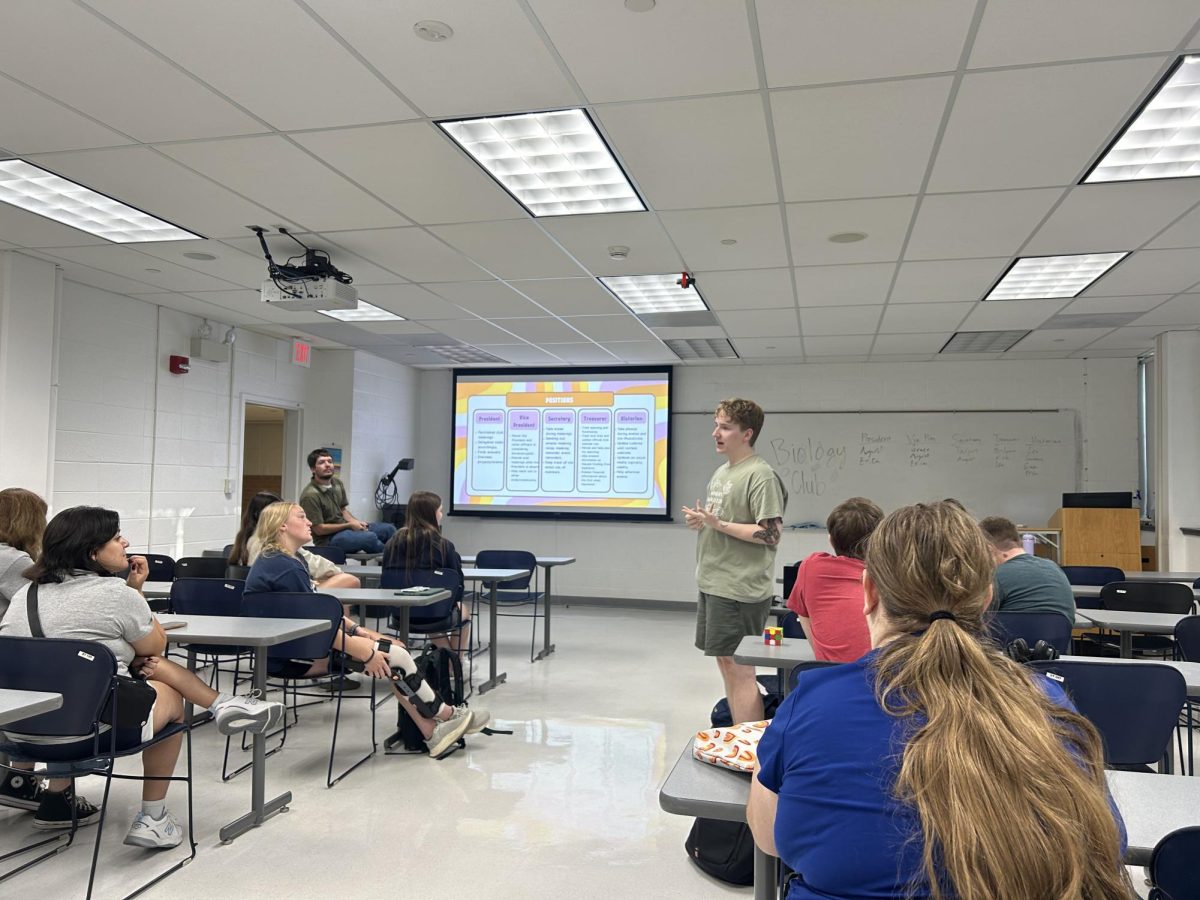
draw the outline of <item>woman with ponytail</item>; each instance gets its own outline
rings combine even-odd
[[[786,898],[919,897],[1003,900],[1046,898],[1105,900],[1135,896],[1122,862],[1124,827],[1107,793],[1100,740],[1093,726],[1076,712],[1060,685],[1013,662],[981,639],[982,617],[990,598],[994,562],[986,538],[965,511],[944,502],[903,508],[886,517],[873,534],[865,558],[864,607],[873,649],[855,663],[806,672],[777,713],[759,747],[760,767],[753,780],[747,817],[759,847],[782,858],[794,871]]]

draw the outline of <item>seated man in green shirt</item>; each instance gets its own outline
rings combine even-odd
[[[348,553],[359,552],[382,553],[385,543],[395,534],[396,528],[391,524],[379,522],[366,523],[358,519],[349,511],[346,492],[342,481],[333,475],[334,465],[330,451],[319,447],[308,455],[307,461],[312,473],[312,480],[301,492],[299,503],[312,525],[314,545],[338,547]]]
[[[990,543],[997,566],[990,610],[1009,612],[1051,612],[1063,615],[1074,626],[1076,607],[1071,585],[1061,567],[1052,561],[1025,553],[1016,525],[1004,517],[987,517],[979,523]]]

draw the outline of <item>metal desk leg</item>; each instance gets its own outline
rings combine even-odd
[[[1120,646],[1120,656],[1123,658],[1132,658],[1132,632],[1126,629],[1119,632]]]
[[[778,894],[777,874],[778,868],[778,862],[776,858],[765,853],[755,845],[753,859],[754,865],[754,900],[777,900]]]
[[[555,646],[550,642],[551,628],[551,566],[545,566],[545,588],[543,600],[544,606],[544,641],[542,650],[535,656],[535,661],[543,659],[555,651]]]
[[[410,608],[407,606],[400,606],[398,617],[398,631],[401,641],[407,643],[409,638],[410,626]]]
[[[228,842],[262,823],[266,818],[289,805],[292,799],[291,791],[286,792],[268,802],[265,799],[265,736],[256,732],[253,736],[252,751],[252,792],[250,812],[221,828],[219,834],[221,841]],[[255,651],[254,688],[265,694],[267,670],[267,647],[257,647]]]
[[[506,682],[506,673],[497,673],[497,606],[498,582],[492,581],[490,585],[490,602],[489,625],[490,629],[489,642],[489,679],[479,686],[479,691],[482,695],[502,683]]]

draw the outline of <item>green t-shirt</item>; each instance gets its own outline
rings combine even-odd
[[[1072,587],[1060,566],[1048,559],[1022,553],[1000,564],[995,570],[992,610],[1008,612],[1058,612],[1074,625],[1076,614],[1076,607]]]
[[[774,595],[773,575],[776,547],[744,541],[706,526],[698,535],[696,574],[699,590],[705,593],[746,602],[759,602]],[[706,502],[719,519],[732,523],[754,523],[782,517],[786,508],[787,492],[774,470],[759,455],[753,455],[732,466],[727,462],[717,469],[709,483]]]
[[[340,479],[333,477],[328,488],[323,489],[313,480],[303,489],[299,499],[299,504],[311,522],[315,525],[340,524],[346,522],[341,512],[348,504],[344,487]],[[318,535],[314,533],[313,540],[316,546],[328,545],[332,535]]]

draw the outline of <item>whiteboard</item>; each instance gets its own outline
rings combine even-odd
[[[830,510],[847,497],[865,496],[889,511],[905,504],[956,497],[976,516],[1002,515],[1024,525],[1044,524],[1061,503],[1061,493],[1079,490],[1080,460],[1076,413],[1072,410],[1045,411],[856,412],[767,413],[764,428],[754,448],[778,472],[790,494],[784,526],[813,522],[823,527]],[[676,507],[706,496],[707,481],[723,460],[714,450],[712,413],[679,413],[672,416],[672,496]]]

